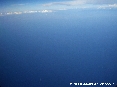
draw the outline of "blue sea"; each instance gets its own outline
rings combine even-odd
[[[38,13],[15,15],[0,16],[0,86],[3,87],[79,87],[74,85],[74,83],[98,83],[95,87],[100,87],[100,83],[111,83],[110,86],[103,85],[102,87],[114,87],[117,82],[117,10],[112,9],[112,10],[106,9],[108,10],[96,10],[92,9],[88,10],[76,10],[72,10],[58,11],[50,13]],[[87,87],[93,87],[92,85]],[[85,85],[81,87],[86,87]],[[71,86],[70,83],[73,83]]]

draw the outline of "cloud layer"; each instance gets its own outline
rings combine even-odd
[[[44,13],[53,12],[61,10],[76,9],[117,9],[117,0],[71,0],[67,1],[53,2],[50,3],[40,4],[37,3],[35,4],[24,4],[26,3],[21,4],[17,4],[11,5],[11,7],[6,6],[6,8],[0,9],[0,16],[9,15],[16,14],[31,13],[35,13],[39,12],[40,13]]]
[[[45,6],[58,5],[64,5],[71,6],[76,5],[89,4],[97,5],[98,3],[98,5],[101,4],[99,5],[104,4],[113,4],[117,3],[117,0],[70,0],[72,1],[68,1],[58,2],[53,2],[45,4],[43,5]]]

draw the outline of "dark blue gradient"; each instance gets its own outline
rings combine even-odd
[[[69,83],[72,82],[83,82],[81,83],[90,82],[99,83],[104,82],[117,83],[117,19],[117,10],[85,10],[81,11],[71,10],[66,11],[61,11],[53,13],[43,14],[38,13],[32,14],[13,15],[0,17],[0,83],[1,87],[70,87]],[[107,87],[112,87],[111,85]]]

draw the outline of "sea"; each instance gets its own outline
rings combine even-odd
[[[109,87],[114,87],[117,83],[117,9],[88,9],[84,10],[72,9],[67,10],[61,10],[53,12],[47,13],[26,13],[24,14],[0,16],[0,86],[3,87],[80,87]],[[94,85],[87,85],[92,83]]]

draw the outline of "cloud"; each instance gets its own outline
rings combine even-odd
[[[49,7],[53,8],[51,7],[61,9],[63,9],[59,7],[64,7],[66,9],[72,9],[77,8],[90,9],[88,8],[93,9],[101,9],[108,8],[106,9],[110,8],[108,9],[112,8],[110,9],[115,8],[117,8],[117,0],[72,0],[68,1],[64,1],[58,2],[54,2],[43,4],[44,7]]]
[[[117,4],[109,4],[107,5],[103,5],[98,7],[97,9],[110,9],[117,8]]]
[[[112,4],[117,3],[117,0],[72,0],[74,3],[74,1],[78,2],[81,1],[85,3],[86,4]]]
[[[41,13],[45,13],[52,12],[52,10],[42,10]]]
[[[87,4],[112,4],[117,3],[117,0],[85,0]],[[77,0],[77,1],[78,1],[79,0]]]
[[[3,16],[3,13],[0,13],[0,16]]]
[[[58,2],[54,2],[43,4],[43,6],[47,6],[58,5],[65,5],[70,6],[77,5],[90,4],[96,5],[99,4],[113,4],[117,3],[117,0],[72,0],[70,1],[64,1]]]
[[[29,13],[48,13],[55,12],[61,10],[76,9],[117,9],[117,0],[70,0],[68,1],[52,2],[51,3],[39,4],[38,3],[34,4],[17,4],[13,5],[8,8],[7,7],[3,9],[2,7],[0,10],[1,10],[0,12],[0,16],[9,15],[15,15]]]
[[[58,5],[68,5],[66,6],[76,5],[85,4],[85,2],[83,1],[64,1],[62,2],[55,2],[44,4],[43,5],[43,6],[47,6]]]
[[[110,7],[117,8],[117,4],[112,4],[110,5],[108,6]]]
[[[10,12],[0,13],[0,16],[11,15],[17,15],[24,14],[28,13],[26,14],[31,13],[51,13],[55,11],[51,10],[30,10],[28,11],[24,11],[20,12],[18,11],[14,12]]]

